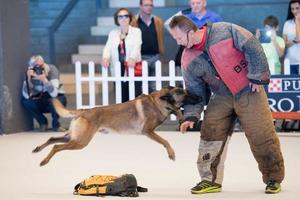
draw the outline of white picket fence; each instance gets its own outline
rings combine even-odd
[[[109,82],[113,82],[115,86],[114,90],[116,99],[114,103],[121,103],[121,81],[129,81],[129,96],[130,100],[135,99],[135,81],[142,81],[142,91],[144,94],[148,94],[148,87],[149,81],[156,81],[156,89],[159,90],[162,88],[163,82],[168,82],[168,85],[175,86],[176,82],[179,81],[183,83],[183,79],[182,76],[176,76],[175,71],[175,65],[174,61],[169,61],[169,74],[166,76],[162,76],[162,68],[160,60],[156,62],[156,76],[148,76],[148,66],[147,62],[143,61],[142,66],[142,73],[143,73],[141,77],[135,77],[133,68],[129,68],[129,75],[125,77],[121,76],[121,71],[120,62],[116,63],[115,70],[115,76],[108,76],[108,68],[103,67],[99,66],[101,69],[101,73],[98,75],[95,74],[95,65],[93,62],[89,62],[88,69],[88,75],[82,75],[82,66],[80,62],[75,62],[76,88],[76,108],[91,108],[97,106],[105,105],[109,105],[109,97],[110,93],[109,86]],[[82,84],[89,84],[89,93],[88,91],[89,98],[89,102],[86,104],[83,103]],[[95,84],[101,85],[102,89],[101,96],[102,94],[102,104],[96,103],[96,97]]]
[[[95,72],[95,65],[93,62],[89,62],[88,69],[88,75],[82,75],[82,66],[80,62],[76,62],[75,66],[76,82],[76,108],[91,108],[96,106],[107,105],[111,104],[109,101],[110,97],[109,82],[113,82],[115,87],[114,89],[115,93],[115,103],[121,103],[121,81],[129,81],[129,96],[130,100],[135,98],[135,81],[142,81],[142,91],[144,94],[148,94],[148,87],[149,81],[156,81],[156,89],[158,90],[162,88],[163,82],[168,82],[168,85],[175,86],[176,81],[182,82],[183,86],[183,80],[182,76],[176,76],[175,69],[175,65],[174,61],[169,61],[169,74],[166,76],[162,76],[162,65],[160,61],[156,62],[156,76],[148,76],[148,66],[147,62],[143,61],[142,67],[143,75],[140,77],[135,77],[133,68],[129,68],[129,76],[123,77],[121,75],[120,66],[120,62],[116,63],[115,72],[115,76],[108,76],[108,68],[97,66],[101,69],[101,73],[96,75]],[[88,103],[83,104],[82,84],[89,84],[89,99]],[[288,59],[285,59],[284,64],[284,74],[290,74],[290,63]],[[274,74],[275,70],[275,65],[273,61],[269,63],[271,74]],[[96,102],[96,94],[102,95],[102,104]],[[102,88],[102,92],[99,93],[95,91],[97,83]]]

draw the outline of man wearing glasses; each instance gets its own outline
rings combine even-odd
[[[148,62],[148,72],[149,76],[155,76],[155,61],[162,59],[164,52],[164,38],[163,27],[164,29],[163,21],[161,18],[152,14],[153,8],[153,0],[140,0],[140,8],[139,12],[135,17],[135,19],[132,25],[140,28],[142,32],[142,45],[141,49],[142,59]],[[155,91],[155,82],[149,82],[149,92]]]

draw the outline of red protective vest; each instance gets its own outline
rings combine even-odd
[[[234,47],[233,38],[227,39],[210,46],[208,50],[210,55],[211,60],[220,77],[229,89],[233,95],[237,94],[239,92],[249,84],[249,80],[247,76],[248,72],[248,63],[243,53]]]

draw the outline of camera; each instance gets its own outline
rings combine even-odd
[[[267,28],[262,28],[264,29],[259,29],[260,33],[260,37],[259,39],[260,43],[270,43],[271,41],[272,30]]]
[[[32,69],[36,75],[40,75],[43,74],[44,69],[41,65],[35,64],[37,65],[34,65]]]

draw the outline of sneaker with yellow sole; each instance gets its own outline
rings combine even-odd
[[[200,182],[197,185],[191,189],[191,193],[194,194],[199,194],[212,193],[221,192],[222,190],[222,186],[220,184],[214,183],[204,180]]]
[[[275,194],[281,192],[281,187],[280,183],[277,182],[273,180],[271,180],[267,182],[267,185],[265,189],[265,193],[268,194]]]

